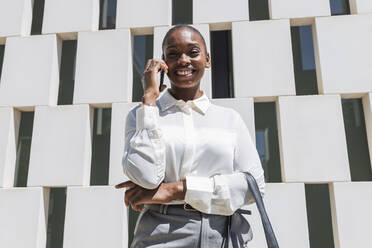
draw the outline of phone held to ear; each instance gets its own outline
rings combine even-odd
[[[159,91],[161,91],[163,83],[164,83],[164,70],[161,70],[160,78]],[[163,53],[162,58],[163,62],[165,58]]]
[[[161,91],[162,86],[164,82],[164,72],[165,71],[161,70],[160,78],[159,91]]]

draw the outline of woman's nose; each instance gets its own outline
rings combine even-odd
[[[190,62],[190,57],[184,53],[182,53],[179,58],[178,61],[180,64],[189,64]]]

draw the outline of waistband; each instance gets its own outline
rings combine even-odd
[[[182,210],[190,212],[197,212],[201,213],[201,212],[197,210],[190,205],[186,203],[182,204],[145,204],[144,207],[145,208],[158,212],[162,214],[167,214],[168,210],[169,209],[173,209]]]

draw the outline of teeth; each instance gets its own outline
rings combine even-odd
[[[188,71],[177,71],[177,74],[180,75],[188,75],[192,73],[192,71],[190,70]]]

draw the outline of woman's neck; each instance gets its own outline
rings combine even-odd
[[[194,89],[195,88],[182,88],[184,89],[173,88],[173,87],[168,90],[169,92],[175,99],[180,100],[180,99],[186,102],[189,100],[193,100],[198,98],[202,96],[203,92],[204,91],[201,91],[199,87]]]

